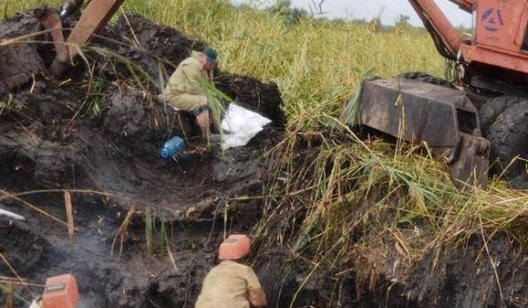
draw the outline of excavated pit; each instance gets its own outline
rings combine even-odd
[[[248,232],[260,215],[260,203],[248,197],[259,194],[270,163],[263,154],[277,143],[285,124],[280,94],[276,85],[263,83],[254,78],[217,71],[216,86],[233,99],[271,119],[272,123],[244,147],[222,151],[216,143],[206,145],[197,135],[197,129],[188,115],[178,113],[153,99],[162,87],[144,76],[169,76],[177,64],[195,50],[203,48],[205,44],[188,38],[177,31],[151,22],[140,16],[128,14],[128,21],[121,17],[114,26],[106,26],[86,54],[89,66],[81,60],[59,80],[53,80],[40,68],[49,66],[53,58],[48,38],[44,34],[41,45],[22,43],[8,53],[16,53],[19,48],[35,52],[18,60],[21,67],[37,68],[27,74],[6,70],[0,76],[12,76],[0,87],[0,189],[0,208],[25,216],[26,221],[12,221],[0,215],[0,250],[20,276],[33,283],[44,284],[46,277],[71,272],[77,279],[81,295],[80,307],[192,307],[196,298],[203,278],[215,261],[216,249],[225,232]],[[36,15],[26,12],[3,22],[4,39],[40,30]],[[159,150],[164,141],[176,134],[185,138],[186,150],[174,160],[161,160]],[[76,232],[73,239],[69,240],[66,224],[64,190],[71,192]],[[43,289],[18,287],[14,306],[21,307]],[[14,276],[12,271],[2,263],[0,276]],[[139,72],[143,74],[138,83],[131,76]],[[132,60],[133,70],[130,63],[119,61],[120,57]],[[40,208],[45,214],[37,212],[31,206]],[[76,21],[66,20],[65,27]],[[100,50],[112,51],[104,56]]]

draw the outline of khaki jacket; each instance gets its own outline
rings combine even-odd
[[[204,83],[212,81],[212,77],[203,66],[199,57],[201,53],[193,50],[190,57],[182,61],[170,78],[168,83],[162,95],[167,99],[183,94],[202,95],[207,96],[206,92],[203,87]]]
[[[225,260],[211,270],[205,278],[200,295],[196,303],[195,308],[249,308],[250,306],[247,295],[249,289],[255,289],[260,290],[261,286],[258,279],[253,270],[249,267],[231,260]]]

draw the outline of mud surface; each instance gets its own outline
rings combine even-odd
[[[259,194],[269,163],[264,153],[278,141],[285,122],[281,109],[281,97],[276,85],[263,83],[253,78],[218,71],[217,86],[233,99],[271,119],[272,123],[245,147],[221,151],[215,139],[208,144],[201,141],[191,117],[176,112],[154,99],[162,87],[147,76],[169,76],[176,65],[195,49],[200,50],[206,44],[191,39],[175,30],[153,23],[135,14],[120,18],[114,26],[106,26],[94,43],[95,48],[86,51],[87,63],[80,61],[59,80],[52,80],[42,68],[49,66],[53,58],[48,36],[42,35],[43,44],[21,44],[19,48],[33,52],[20,61],[23,71],[32,68],[31,73],[7,79],[13,72],[6,70],[0,96],[0,208],[25,216],[25,222],[14,222],[0,216],[0,250],[20,276],[33,283],[44,284],[46,277],[71,272],[77,279],[81,294],[81,307],[192,307],[204,276],[215,262],[215,250],[225,232],[247,232],[260,215],[260,204],[248,197]],[[29,12],[1,23],[3,39],[25,34],[39,29],[35,15]],[[164,141],[175,135],[182,136],[187,144],[183,154],[172,160],[161,160],[159,150]],[[73,240],[69,240],[66,226],[63,194],[65,189],[71,190],[76,231]],[[28,301],[43,289],[19,288],[19,296]],[[14,276],[8,266],[0,266],[0,276]],[[15,306],[25,307],[23,300],[18,299]],[[35,206],[47,214],[38,212],[30,207]],[[74,25],[74,18],[65,22]]]
[[[354,292],[349,295],[359,307],[383,306],[388,307],[504,307],[526,307],[528,303],[528,289],[525,283],[528,273],[526,269],[526,254],[515,240],[499,233],[485,243],[479,235],[475,235],[458,247],[443,247],[432,250],[421,259],[410,263],[395,249],[383,257],[374,254],[356,255],[357,263],[363,268],[355,275]]]

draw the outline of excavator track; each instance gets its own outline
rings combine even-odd
[[[443,86],[450,88],[455,88],[455,86],[450,82],[444,79],[439,78],[424,72],[420,72],[419,71],[415,72],[409,72],[403,73],[398,75],[398,78],[403,78],[407,79],[420,81],[432,84]]]
[[[482,133],[486,136],[490,128],[495,122],[502,113],[509,108],[527,99],[517,96],[511,96],[507,95],[505,96],[500,96],[491,98],[480,108],[479,113],[480,120]]]

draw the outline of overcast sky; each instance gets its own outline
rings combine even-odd
[[[381,14],[382,24],[393,24],[396,18],[401,14],[409,16],[411,24],[416,25],[421,25],[421,21],[407,0],[325,0],[322,4],[322,9],[326,16],[330,18],[336,17],[343,18],[363,18],[368,20]],[[461,24],[467,26],[471,26],[471,15],[457,8],[458,7],[447,0],[436,0],[436,1],[454,25],[457,26]],[[309,11],[319,12],[318,5],[322,0],[291,0],[292,6],[306,9]],[[241,2],[267,5],[265,4],[275,3],[275,0],[234,0],[235,3],[243,3]]]

